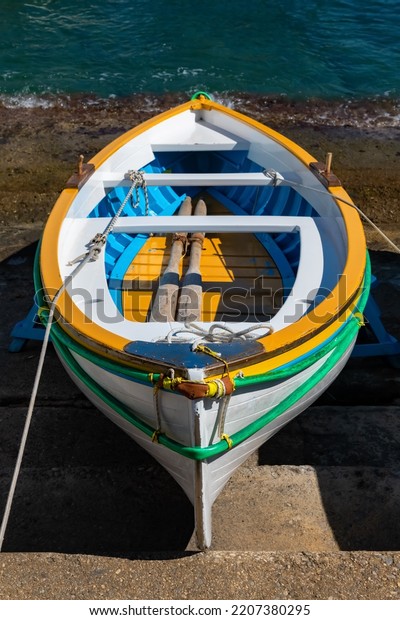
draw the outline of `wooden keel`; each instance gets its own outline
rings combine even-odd
[[[208,482],[207,463],[200,461],[196,461],[195,466],[195,488],[194,505],[195,527],[196,542],[199,549],[203,551],[211,547],[212,541],[212,504],[208,487]]]
[[[176,320],[180,322],[192,322],[201,320],[202,304],[202,278],[200,268],[200,262],[205,234],[201,232],[194,232],[190,238],[190,259],[188,268],[184,277],[179,297]],[[197,204],[194,211],[194,216],[203,216],[207,215],[207,208],[204,201],[200,199]]]
[[[167,266],[160,280],[159,286],[151,309],[150,321],[157,322],[170,322],[175,320],[176,308],[178,299],[179,283],[179,263],[182,257],[185,252],[187,240],[187,232],[175,233],[173,237],[169,261]],[[192,211],[192,203],[189,195],[183,202],[178,212],[178,216],[191,215]]]

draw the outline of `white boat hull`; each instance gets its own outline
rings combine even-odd
[[[355,339],[339,360],[314,387],[285,411],[241,443],[215,457],[203,460],[195,460],[186,457],[154,441],[118,413],[87,386],[71,369],[60,355],[61,361],[73,381],[96,407],[158,461],[171,475],[182,488],[195,508],[195,529],[199,547],[203,549],[210,547],[212,538],[212,505],[236,469],[265,442],[313,403],[335,379],[344,367],[355,344]],[[205,447],[220,439],[216,432],[220,404],[216,401],[203,400],[192,401],[175,393],[163,393],[160,405],[163,432],[185,445]],[[311,379],[333,353],[334,349],[309,367],[292,377],[265,387],[239,391],[232,394],[226,414],[224,431],[228,436],[247,426],[269,411]],[[152,388],[116,375],[96,365],[75,353],[70,351],[85,373],[149,425],[155,428],[158,424]]]

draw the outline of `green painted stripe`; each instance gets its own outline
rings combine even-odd
[[[231,436],[232,446],[236,446],[252,436],[295,404],[318,384],[337,363],[351,344],[358,333],[359,323],[354,316],[349,323],[344,335],[337,338],[337,349],[331,353],[329,358],[313,376],[296,390],[285,398],[279,404],[256,420]],[[129,422],[149,437],[153,436],[155,430],[138,418],[136,414],[125,405],[112,396],[92,379],[81,367],[66,347],[57,342],[55,345],[59,353],[71,370],[89,389],[123,418]],[[169,438],[161,433],[158,437],[158,442],[171,450],[193,460],[204,460],[215,457],[229,449],[226,441],[222,440],[215,444],[205,447],[196,446],[192,447],[185,446]]]
[[[53,343],[60,355],[71,370],[87,387],[114,411],[146,435],[151,438],[155,430],[138,418],[136,414],[101,387],[85,372],[72,355],[69,348],[107,370],[128,376],[149,383],[149,377],[147,373],[124,368],[117,363],[103,358],[87,350],[72,339],[55,323],[52,327]],[[232,446],[238,445],[256,433],[281,415],[300,400],[318,384],[334,367],[350,346],[356,337],[360,326],[360,320],[354,314],[347,322],[336,337],[331,340],[327,349],[323,348],[318,351],[318,359],[332,351],[329,357],[317,371],[295,391],[290,394],[272,409],[253,422],[231,436]],[[229,449],[226,441],[222,440],[215,444],[205,447],[194,446],[194,447],[185,446],[169,438],[162,433],[158,437],[159,443],[171,450],[193,460],[205,460],[218,456]],[[266,375],[260,375],[255,379],[250,377],[246,383],[244,378],[241,387],[262,383],[273,380],[284,379],[307,368],[315,361],[314,356],[309,356],[306,360],[302,360],[298,365],[294,365],[289,369],[279,369]],[[357,310],[363,311],[368,298],[370,281],[370,263],[367,255],[367,265],[364,286]],[[41,305],[44,305],[37,254],[35,265],[35,286]]]

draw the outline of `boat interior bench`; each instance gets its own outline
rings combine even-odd
[[[282,176],[274,171],[263,171],[259,172],[207,173],[143,173],[144,180],[148,186],[167,186],[176,187],[181,186],[185,187],[190,186],[196,187],[225,186],[252,186],[273,185],[280,184],[283,180]],[[108,172],[102,174],[98,173],[97,179],[102,181],[105,189],[113,188],[117,185],[121,187],[130,186],[132,182],[129,177],[129,173],[125,174]]]

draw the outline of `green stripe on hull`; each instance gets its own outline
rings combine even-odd
[[[334,367],[352,343],[357,334],[359,327],[358,321],[353,316],[344,336],[338,338],[337,347],[324,364],[302,385],[267,413],[254,422],[230,436],[233,447],[241,443],[249,438],[281,415],[300,400],[318,384]],[[149,437],[152,438],[156,429],[151,427],[138,418],[136,414],[110,394],[94,381],[81,367],[66,347],[58,342],[54,342],[58,352],[73,374],[97,396],[115,412]],[[206,460],[217,456],[229,449],[226,441],[222,440],[215,444],[205,447],[196,446],[192,447],[185,446],[169,438],[163,434],[158,434],[158,442],[173,451],[193,460]]]
[[[308,380],[269,411],[239,431],[229,436],[233,447],[248,439],[273,421],[297,403],[329,374],[356,338],[360,325],[359,317],[352,315],[337,335],[325,345],[305,359],[293,364],[288,368],[278,369],[265,375],[234,380],[236,386],[243,389],[254,384],[264,384],[270,381],[287,378],[304,370],[321,358],[332,352],[327,360]],[[150,438],[152,438],[156,429],[143,422],[135,413],[105,390],[85,372],[72,355],[70,349],[106,370],[151,385],[149,374],[127,368],[90,351],[69,337],[58,325],[54,324],[51,330],[53,344],[61,357],[74,375],[94,394],[115,412]],[[195,446],[185,446],[162,434],[158,434],[158,442],[167,448],[189,459],[201,461],[216,457],[230,449],[226,441],[222,440],[210,446],[205,447]],[[368,254],[363,292],[359,301],[357,312],[363,312],[368,297],[370,284],[370,264]],[[41,305],[45,305],[41,285],[38,256],[38,251],[35,262],[35,288]]]

